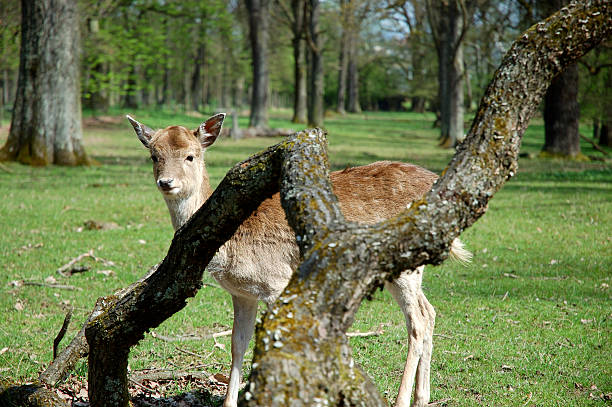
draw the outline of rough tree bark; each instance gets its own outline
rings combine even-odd
[[[9,137],[0,151],[0,160],[13,160],[32,165],[58,164],[63,165],[80,165],[90,163],[82,145],[81,101],[80,97],[79,60],[80,45],[79,26],[76,0],[22,0],[22,30],[18,87],[14,107]]]
[[[340,8],[341,32],[338,71],[337,109],[335,110],[340,114],[345,114],[347,80],[348,58],[348,19],[347,0],[340,0],[339,4]]]
[[[292,0],[291,7],[293,16],[292,25],[293,36],[292,40],[294,59],[294,81],[295,85],[294,98],[294,114],[292,120],[293,123],[307,123],[307,92],[306,57],[306,45],[304,39],[305,19],[306,5],[305,0]]]
[[[606,75],[606,80],[605,91],[607,96],[605,99],[605,105],[603,109],[603,116],[601,122],[601,127],[599,131],[599,144],[608,147],[612,147],[612,68],[608,68]]]
[[[369,227],[345,222],[327,177],[328,167],[324,134],[319,130],[304,131],[235,166],[206,203],[175,235],[167,256],[155,272],[124,292],[107,299],[102,313],[86,326],[86,334],[89,345],[89,390],[91,406],[128,406],[126,371],[129,349],[142,338],[145,331],[156,326],[185,305],[186,298],[194,295],[201,284],[202,272],[218,247],[230,237],[240,223],[266,198],[279,189],[289,222],[295,231],[303,262],[288,287],[258,327],[252,375],[242,402],[251,406],[384,405],[374,386],[354,363],[345,335],[362,300],[386,280],[424,264],[438,264],[446,258],[451,241],[484,214],[489,200],[505,181],[515,174],[521,137],[553,77],[612,32],[612,2],[605,0],[572,4],[551,18],[534,26],[521,36],[506,55],[484,96],[468,136],[439,180],[424,198],[396,217]]]
[[[305,146],[303,155],[315,158],[307,161],[296,157],[284,163],[281,197],[290,224],[295,230],[303,261],[288,287],[258,327],[252,375],[243,400],[248,406],[369,405],[386,406],[355,364],[344,334],[351,323],[361,300],[388,279],[424,264],[438,264],[445,258],[452,240],[485,213],[488,201],[504,182],[516,173],[520,139],[553,77],[604,38],[612,34],[612,4],[608,0],[570,5],[552,18],[533,27],[521,36],[507,54],[486,92],[466,140],[460,146],[450,165],[425,198],[397,217],[371,227],[348,224],[344,222],[326,175],[324,148],[318,145]]]
[[[362,111],[359,97],[359,81],[358,58],[358,50],[359,32],[351,32],[349,40],[348,65],[347,72],[347,81],[348,95],[347,108],[350,113],[359,113]]]
[[[440,138],[440,145],[447,148],[455,146],[463,137],[463,58],[462,43],[466,28],[465,5],[457,0],[452,0],[445,2],[437,2],[432,6],[430,1],[427,2],[427,13],[438,56],[438,102],[440,109],[440,125],[441,129]]]
[[[545,140],[542,152],[546,155],[557,157],[576,157],[580,155],[579,116],[578,93],[578,67],[576,63],[569,67],[560,75],[556,79],[547,90],[544,106]]]
[[[565,157],[572,158],[580,155],[579,116],[578,93],[578,66],[574,64],[568,68],[554,80],[547,91],[544,102],[545,141],[542,150],[542,154],[557,157]],[[569,0],[537,0],[538,11],[543,19],[558,10],[563,6],[569,3]]]
[[[323,64],[321,35],[319,31],[320,0],[308,0],[307,36],[309,47],[310,74],[309,81],[309,94],[308,121],[309,125],[315,127],[323,125],[324,117],[324,103],[323,99],[324,87]]]
[[[268,103],[268,55],[267,57],[270,0],[246,0],[246,4],[249,16],[250,40],[252,53],[253,75],[253,79],[250,120],[249,127],[268,127],[268,115],[267,111]]]

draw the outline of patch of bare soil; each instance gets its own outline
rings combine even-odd
[[[84,128],[88,128],[89,129],[94,128],[98,129],[103,128],[113,128],[121,124],[125,121],[125,117],[121,116],[102,116],[88,117],[83,119],[83,124]]]
[[[217,407],[222,404],[227,385],[225,376],[219,374],[211,375],[201,372],[178,372],[173,378],[173,371],[152,370],[132,373],[129,380],[129,390],[133,407]],[[50,391],[54,392],[67,403],[73,407],[85,407],[89,406],[86,380],[72,375],[56,388],[49,388]],[[146,378],[159,376],[155,379]]]

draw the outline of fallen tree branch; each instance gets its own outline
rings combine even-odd
[[[0,379],[0,406],[12,406],[35,407],[68,407],[68,404],[59,398],[55,392],[50,391],[43,386],[37,383],[24,385],[14,385],[4,379]]]
[[[441,399],[434,402],[428,403],[428,407],[431,407],[443,405],[447,404],[448,402],[452,400],[452,398],[443,398],[445,399]]]
[[[384,330],[382,329],[382,325],[380,325],[376,330],[364,332],[347,332],[346,335],[348,337],[364,337],[379,336],[383,334]]]
[[[22,284],[28,286],[38,286],[51,288],[68,290],[75,291],[73,290],[82,291],[82,289],[83,288],[70,285],[67,285],[50,283],[31,281],[22,281]]]
[[[0,169],[8,173],[13,173],[13,171],[5,165],[0,162]]]
[[[106,300],[101,297],[96,303],[88,319],[67,347],[61,352],[57,356],[52,362],[39,376],[40,381],[48,385],[54,385],[68,376],[78,361],[83,357],[87,355],[89,348],[84,334],[85,328],[90,321],[101,313]]]
[[[78,360],[88,355],[89,347],[85,337],[85,328],[90,321],[101,313],[106,302],[106,298],[99,298],[88,318],[70,343],[39,376],[39,380],[49,385],[54,385],[61,380],[68,376],[69,372],[73,369]],[[160,264],[156,264],[149,269],[144,277],[134,284],[118,291],[114,294],[117,298],[121,298],[132,289],[135,284],[139,284],[157,270]]]
[[[85,258],[90,258],[107,266],[111,267],[115,266],[115,263],[98,257],[94,255],[93,249],[90,249],[89,251],[78,256],[72,259],[67,263],[57,269],[57,272],[64,277],[68,277],[76,272],[88,271],[88,268],[83,269],[75,271],[72,271],[71,267],[81,260]]]
[[[236,139],[243,138],[266,137],[287,137],[296,132],[292,129],[276,128],[267,128],[253,127],[249,127],[244,129],[236,129],[232,128],[229,133],[231,137]]]
[[[155,332],[151,332],[151,336],[157,339],[168,342],[175,342],[192,341],[211,339],[215,339],[217,338],[231,335],[232,330],[225,330],[220,332],[209,334],[201,336],[189,335],[182,335],[171,337],[173,336],[166,336],[159,334]]]
[[[173,380],[193,378],[198,379],[207,379],[210,377],[210,373],[198,371],[155,370],[157,371],[143,372],[134,372],[130,375],[130,379],[132,382],[142,384],[143,381],[158,381]]]
[[[57,349],[61,341],[65,335],[67,331],[73,312],[73,307],[70,307],[70,308],[65,317],[61,328],[54,340],[53,343],[53,360],[55,360],[57,356]]]
[[[596,150],[600,152],[606,156],[609,156],[609,153],[595,142],[595,141],[587,137],[582,134],[579,134],[580,138],[585,141],[591,144]]]

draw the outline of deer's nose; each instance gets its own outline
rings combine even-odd
[[[173,185],[174,179],[172,178],[161,178],[163,179],[158,179],[157,184],[161,189],[167,190],[172,188],[172,183]]]

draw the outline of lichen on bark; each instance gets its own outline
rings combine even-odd
[[[305,160],[292,166],[300,170],[282,174],[291,178],[282,181],[282,198],[289,222],[295,230],[304,259],[285,292],[264,318],[258,329],[250,389],[243,402],[250,406],[310,405],[316,396],[321,405],[381,405],[376,394],[362,393],[359,397],[347,399],[343,389],[352,387],[356,381],[339,379],[330,385],[329,377],[341,378],[340,371],[354,365],[349,348],[344,347],[344,335],[361,301],[385,280],[424,264],[436,264],[444,260],[453,239],[485,213],[489,199],[516,171],[521,137],[552,78],[612,32],[612,7],[610,1],[592,1],[573,4],[527,31],[508,52],[486,92],[466,140],[462,143],[443,175],[419,204],[394,218],[370,227],[358,226],[344,223],[341,216],[334,216],[337,206],[325,177],[303,183],[299,176],[322,171],[308,165],[321,165],[322,160]],[[292,328],[282,334],[282,352],[291,351],[293,364],[287,364],[278,357],[278,351],[269,347],[283,326],[278,321],[289,321]],[[307,397],[294,389],[303,389],[304,382],[313,387]],[[325,214],[309,211],[311,207],[325,208]],[[315,349],[326,349],[324,358]],[[341,354],[330,349],[345,349]],[[363,387],[369,388],[364,377]],[[320,388],[327,389],[322,397]],[[299,196],[302,202],[292,201]]]
[[[520,139],[548,84],[554,75],[612,32],[612,4],[608,1],[589,1],[569,6],[551,18],[527,31],[511,48],[486,92],[469,133],[441,178],[424,198],[404,213],[377,225],[363,226],[345,222],[327,177],[328,168],[325,137],[319,129],[302,132],[235,166],[206,203],[175,235],[167,256],[155,271],[138,284],[109,300],[104,312],[92,320],[85,331],[89,344],[89,364],[91,406],[127,406],[126,366],[129,349],[141,339],[145,331],[156,326],[184,306],[187,298],[194,295],[201,285],[202,272],[216,251],[263,200],[281,189],[282,201],[290,224],[295,230],[303,261],[284,293],[265,316],[257,331],[252,375],[242,402],[252,406],[347,405],[383,406],[384,402],[369,379],[355,364],[345,334],[362,300],[386,280],[424,264],[437,264],[445,259],[452,240],[484,214],[489,199],[515,172]],[[564,38],[556,34],[562,25],[571,36]]]

